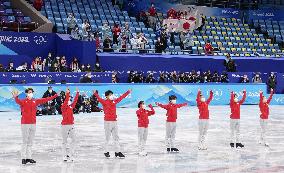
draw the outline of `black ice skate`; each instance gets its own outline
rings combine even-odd
[[[103,154],[106,156],[104,157],[109,158],[110,156],[109,152],[107,152]]]
[[[178,153],[180,151],[176,148],[171,148],[171,152],[175,152]]]
[[[169,148],[167,148],[167,152],[170,152],[172,150]]]
[[[22,163],[24,166],[27,162],[26,161],[26,159],[22,159]]]
[[[241,143],[236,143],[236,148],[240,147],[243,148],[245,146]]]
[[[235,143],[230,143],[231,148],[234,148],[235,147]]]
[[[37,162],[35,160],[31,159],[26,159],[26,163],[36,164],[35,163]]]
[[[115,152],[115,157],[121,158],[122,159],[126,157],[120,152]]]

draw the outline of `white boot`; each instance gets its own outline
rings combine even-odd
[[[141,150],[143,151],[139,152],[139,156],[147,156],[147,152],[145,150]]]

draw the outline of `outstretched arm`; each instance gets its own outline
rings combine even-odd
[[[21,101],[18,97],[18,93],[19,95],[18,91],[13,91],[11,92],[13,97],[15,100],[15,102],[21,106],[22,106],[22,99]]]
[[[196,99],[197,105],[199,105],[201,101],[200,97],[201,95],[201,90],[199,88]]]
[[[37,99],[36,102],[37,105],[46,103],[47,102],[54,99],[59,95],[56,94],[53,96],[45,98]]]
[[[168,106],[167,105],[161,104],[157,102],[156,101],[156,105],[162,108],[167,110],[168,108]]]
[[[244,90],[243,93],[243,97],[241,101],[238,103],[243,104],[245,102],[246,96],[246,90]]]
[[[115,103],[118,103],[122,101],[126,96],[130,94],[132,90],[128,90],[128,91],[115,100]]]
[[[184,103],[180,104],[176,104],[177,108],[179,108],[189,105],[187,103]]]
[[[211,89],[210,94],[210,95],[206,102],[208,104],[210,104],[211,100],[212,102],[213,96],[213,91]]]
[[[70,92],[68,88],[66,91],[65,99],[62,105],[63,106],[67,106],[68,104],[68,102],[70,98]]]
[[[74,109],[77,103],[79,95],[79,91],[80,90],[76,89],[76,95],[74,99],[72,104],[71,105],[72,108]]]
[[[272,89],[269,97],[267,101],[267,102],[269,105],[271,101],[274,93],[273,89]]]
[[[97,90],[94,90],[93,95],[94,93],[94,95],[100,103],[104,103],[104,101],[99,95]]]
[[[152,105],[150,104],[151,105],[147,105],[149,106],[151,110],[149,111],[148,112],[148,116],[154,115],[155,113],[155,111]]]

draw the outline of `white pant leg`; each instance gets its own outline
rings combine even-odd
[[[25,159],[32,159],[32,149],[33,141],[35,136],[36,128],[36,124],[22,124],[22,129],[23,141],[22,154],[22,158]]]
[[[139,127],[138,130],[138,152],[141,152],[143,149],[143,142],[144,138],[145,128],[141,127]]]
[[[176,124],[177,123],[173,122],[172,121],[171,126],[170,141],[171,148],[175,148],[175,142],[176,128]]]
[[[269,120],[264,119],[260,119],[260,124],[261,130],[260,141],[265,143],[266,141],[266,132],[268,121]]]
[[[231,143],[235,143],[235,124],[236,124],[234,119],[230,119],[230,123],[231,135]]]
[[[171,125],[169,122],[166,122],[166,134],[165,139],[166,147],[168,148],[172,147],[170,145],[170,139]]]
[[[236,132],[236,143],[239,143],[240,141],[240,120],[236,120],[235,130]]]
[[[112,123],[112,129],[111,133],[113,137],[115,144],[115,151],[118,152],[120,151],[120,146],[118,132],[118,128],[117,123],[118,122],[114,121]]]
[[[72,127],[69,133],[69,137],[71,138],[71,143],[70,150],[71,156],[72,158],[75,154],[76,144],[77,141],[76,140],[76,134],[74,125],[72,125]]]
[[[109,121],[104,121],[105,136],[105,152],[109,152],[109,144],[111,133],[111,125]]]
[[[71,138],[70,153],[71,156],[74,156],[75,149],[76,143],[76,138],[74,125],[62,125],[62,151],[63,157],[67,155],[68,155],[67,152],[67,144],[68,138]]]
[[[143,150],[145,150],[145,146],[147,141],[148,133],[148,128],[145,128],[144,130],[143,143]]]
[[[26,156],[27,152],[27,146],[29,133],[30,125],[28,124],[23,124],[21,125],[22,139],[22,144],[21,155],[22,159],[27,159],[27,154]]]
[[[201,120],[202,122],[202,143],[206,142],[205,141],[205,140],[207,133],[209,125],[209,121],[207,120]]]

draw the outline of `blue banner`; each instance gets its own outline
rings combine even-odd
[[[214,98],[210,105],[229,105],[230,93],[232,91],[236,92],[240,100],[243,94],[242,92],[245,88],[247,91],[247,98],[244,104],[258,104],[259,100],[259,90],[266,91],[266,85],[262,84],[248,84],[244,85],[240,84],[204,84],[188,85],[184,84],[174,85],[162,85],[140,84],[72,84],[68,85],[52,85],[55,92],[65,91],[67,86],[69,87],[74,96],[76,87],[78,87],[82,95],[84,92],[87,96],[91,96],[93,94],[93,90],[98,90],[101,97],[104,97],[104,92],[111,89],[114,93],[115,97],[119,97],[121,95],[129,89],[133,90],[131,94],[128,97],[118,104],[119,107],[127,107],[136,108],[139,101],[142,100],[146,102],[146,104],[153,104],[156,102],[167,103],[169,95],[177,95],[177,103],[182,103],[186,102],[192,105],[196,105],[196,97],[198,89],[201,89],[204,96],[208,98],[211,89],[214,93]],[[15,103],[10,91],[14,90],[18,90],[20,93],[20,98],[24,98],[25,96],[24,90],[29,87],[31,87],[35,90],[34,97],[39,99],[47,89],[49,85],[37,84],[32,85],[0,85],[0,111],[12,111],[19,110],[19,106]],[[272,104],[284,105],[284,95],[275,95],[273,99]]]
[[[82,78],[86,73],[60,72],[61,73],[55,72],[50,73],[46,72],[8,72],[4,73],[0,73],[0,79],[1,77],[0,83],[3,84],[9,84],[11,80],[17,80],[17,83],[21,83],[21,81],[25,80],[27,84],[28,83],[46,83],[47,79],[53,80],[57,83],[59,83],[63,80],[64,80],[68,83],[79,83],[80,78]],[[111,83],[112,81],[112,73],[104,72],[100,72],[102,73],[92,73],[92,80],[93,82],[102,83]]]
[[[284,20],[284,17],[283,10],[281,10],[269,8],[269,9],[252,10],[246,12],[250,20],[251,19],[268,20]]]

